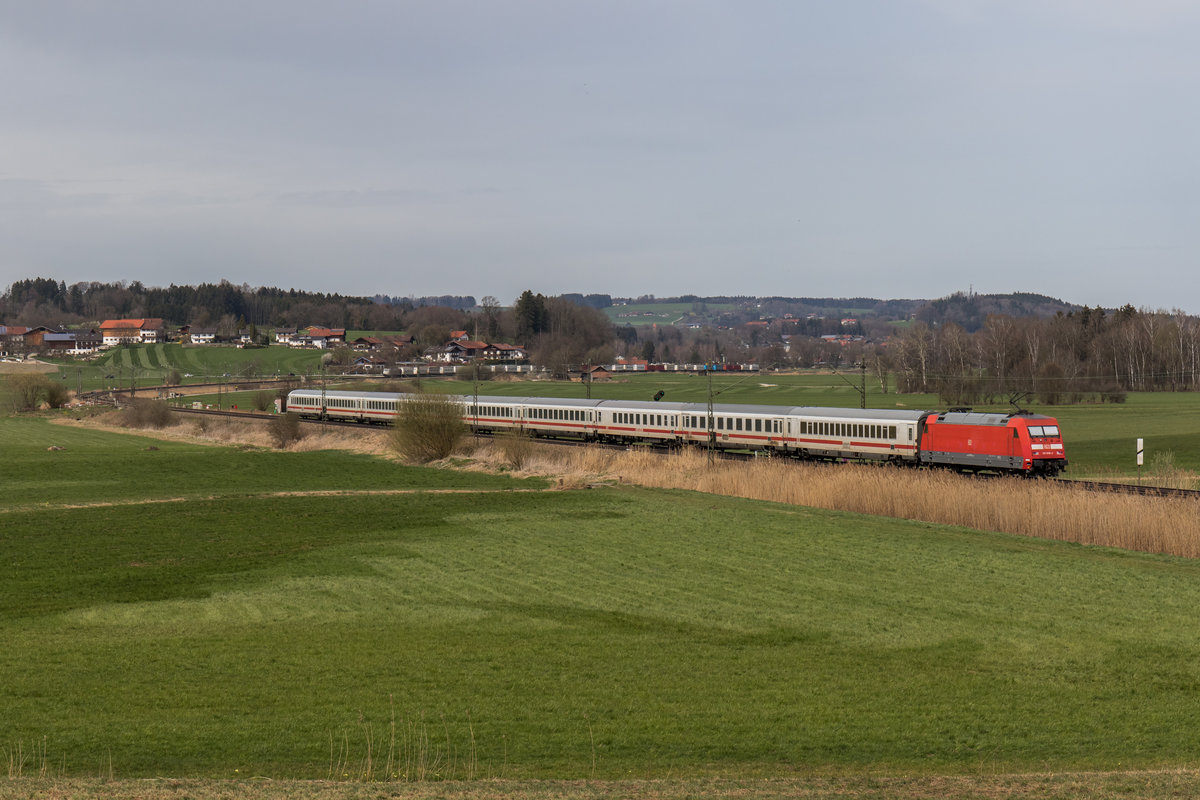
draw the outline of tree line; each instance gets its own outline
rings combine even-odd
[[[1058,314],[1048,318],[1018,318],[992,314],[974,334],[953,322],[932,326],[918,320],[900,334],[879,355],[894,371],[899,392],[934,392],[950,405],[964,405],[1026,396],[1047,404],[1096,400],[1121,402],[1126,391],[1179,391],[1200,389],[1200,321],[1182,312],[1147,311],[1127,305],[1111,313],[1098,308]]]

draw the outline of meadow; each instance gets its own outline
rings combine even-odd
[[[640,327],[658,324],[669,325],[685,322],[693,313],[693,303],[632,303],[625,305],[607,307],[601,310],[615,325]],[[709,303],[703,305],[705,309],[704,314],[709,315],[735,310],[739,307],[735,304]]]
[[[88,391],[113,387],[128,388],[166,385],[172,372],[178,372],[183,384],[218,381],[226,377],[243,376],[249,377],[317,374],[323,351],[298,349],[280,346],[246,349],[230,346],[186,346],[174,342],[127,346],[106,350],[91,359],[48,359],[59,368],[59,374],[71,389]]]
[[[565,491],[552,480],[407,467],[385,458],[327,451],[285,452],[210,446],[7,417],[0,422],[7,480],[0,493],[0,737],[11,776],[327,779],[350,782],[424,780],[817,780],[1194,767],[1200,759],[1193,695],[1200,678],[1200,562],[777,503],[615,483]]]

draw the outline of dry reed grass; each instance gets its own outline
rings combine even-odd
[[[680,489],[848,512],[892,517],[1094,545],[1193,558],[1200,556],[1200,500],[1089,493],[1062,483],[1011,478],[981,479],[938,470],[919,470],[861,465],[812,465],[775,459],[709,464],[704,453],[692,450],[668,456],[645,451],[619,451],[543,446],[537,447],[519,474],[555,476],[565,488],[617,481],[652,487]],[[482,451],[476,455],[477,461],[494,466],[504,462],[503,455]]]

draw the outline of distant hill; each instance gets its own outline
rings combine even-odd
[[[1078,310],[1080,306],[1043,295],[1028,293],[996,294],[979,294],[959,292],[949,296],[928,302],[916,311],[916,318],[931,325],[957,324],[970,333],[981,328],[989,315],[1004,315],[1016,318],[1033,317],[1051,317],[1060,312],[1067,313]]]
[[[704,296],[613,298],[614,307],[606,309],[617,324],[669,324],[673,321],[731,325],[741,324],[754,319],[781,318],[790,315],[798,319],[813,317],[832,319],[849,317],[900,320],[915,318],[936,326],[954,322],[970,332],[980,329],[989,315],[998,314],[1016,318],[1047,317],[1079,310],[1080,306],[1047,296],[1032,293],[980,294],[959,292],[939,299],[883,299],[864,297],[836,298],[792,297]]]

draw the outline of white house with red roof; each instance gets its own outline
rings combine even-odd
[[[106,320],[99,326],[104,346],[114,346],[124,344],[151,343],[166,341],[164,321],[160,318],[139,318],[137,319],[118,319]]]

